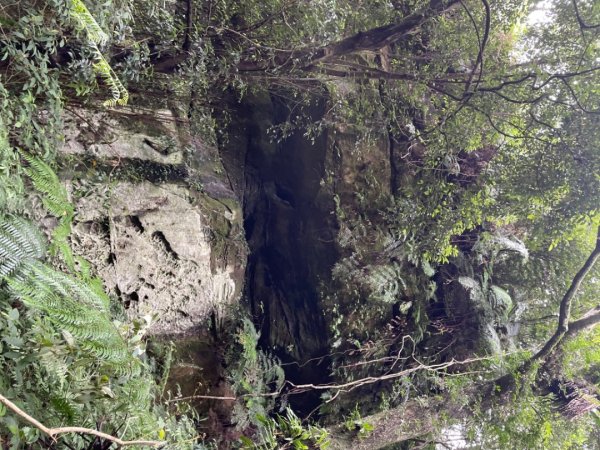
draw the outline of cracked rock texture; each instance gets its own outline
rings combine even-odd
[[[176,110],[159,109],[151,113],[122,108],[116,111],[100,112],[78,111],[66,120],[62,173],[76,207],[76,219],[72,237],[73,249],[91,262],[104,282],[107,291],[118,296],[129,315],[155,314],[157,318],[151,330],[154,334],[175,334],[188,333],[205,324],[213,312],[219,318],[226,316],[229,306],[238,300],[243,283],[246,258],[246,250],[239,207],[227,180],[223,176],[216,150],[190,135],[188,122],[177,117]]]

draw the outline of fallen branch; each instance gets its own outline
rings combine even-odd
[[[234,401],[238,399],[238,397],[226,396],[221,396],[201,395],[190,395],[192,396],[180,397],[172,399],[165,401],[168,403],[191,400],[196,399],[229,400],[233,400]]]
[[[491,359],[488,357],[478,357],[459,361],[454,360],[439,364],[427,365],[420,363],[414,367],[400,371],[383,375],[363,378],[340,384],[326,384],[322,385],[308,384],[297,385],[287,381],[286,383],[292,387],[288,394],[296,394],[304,392],[308,390],[331,390],[348,392],[362,386],[388,380],[399,378],[418,371],[430,371],[437,372],[456,365],[464,365]]]
[[[70,433],[79,433],[91,435],[113,442],[120,446],[125,446],[142,445],[151,446],[156,448],[164,446],[167,442],[163,441],[157,441],[141,440],[125,441],[117,437],[93,429],[81,427],[68,427],[48,428],[37,420],[22,410],[16,405],[5,397],[0,394],[0,403],[4,405],[27,422],[40,430],[51,438],[56,441],[58,435]]]

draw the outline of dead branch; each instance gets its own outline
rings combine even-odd
[[[117,437],[93,429],[81,427],[65,427],[49,428],[44,425],[21,409],[7,398],[0,394],[0,402],[16,414],[27,422],[40,430],[51,438],[56,441],[57,437],[62,434],[77,433],[92,435],[115,443],[120,446],[144,445],[158,448],[166,445],[166,441],[135,440],[129,441],[125,441]]]
[[[192,396],[180,397],[168,400],[167,399],[167,403],[171,403],[175,402],[191,400],[197,399],[220,400],[229,400],[234,401],[238,399],[238,397],[226,396],[221,396],[201,395],[190,395]]]
[[[377,376],[367,377],[340,384],[325,384],[321,385],[309,384],[305,384],[297,385],[288,381],[286,382],[292,388],[289,394],[298,394],[310,390],[331,390],[348,392],[365,385],[372,384],[379,382],[398,378],[420,371],[425,371],[438,372],[455,365],[464,365],[476,362],[491,359],[488,357],[478,357],[459,361],[454,360],[444,363],[429,365],[424,364],[417,361],[419,364],[414,367],[397,372]]]

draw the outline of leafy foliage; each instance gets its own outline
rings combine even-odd
[[[136,433],[155,432],[158,416],[153,415],[153,390],[157,386],[148,373],[145,364],[133,355],[133,349],[139,346],[137,333],[128,339],[110,319],[109,298],[103,291],[101,284],[88,279],[70,276],[38,261],[44,255],[45,245],[40,232],[26,220],[14,217],[6,217],[1,222],[0,253],[2,257],[0,271],[9,288],[1,291],[2,308],[8,308],[7,323],[0,322],[0,329],[4,328],[3,341],[7,348],[0,347],[0,360],[6,369],[4,377],[0,377],[0,388],[17,398],[25,394],[29,396],[25,410],[35,411],[38,418],[45,418],[48,413],[39,415],[34,406],[41,407],[40,398],[47,398],[51,409],[59,420],[82,426],[86,423],[91,426],[88,417],[99,414],[103,410],[128,414],[135,413],[138,421]],[[13,436],[12,441],[16,449],[21,441],[34,442],[43,437],[36,431],[19,427],[12,417],[8,416],[5,420],[0,419],[0,434],[7,427]],[[43,312],[41,316],[30,313],[30,317],[21,317],[19,310],[8,306],[17,299],[32,310]],[[191,424],[184,420],[180,426],[172,421],[173,432],[179,433]],[[114,405],[113,400],[120,398],[121,405]],[[4,385],[13,379],[12,389]],[[74,438],[79,446],[83,441],[79,438]]]
[[[30,263],[34,260],[42,258],[45,254],[46,243],[44,238],[37,228],[27,220],[17,217],[0,218],[0,276],[4,277],[13,275],[18,272],[24,264]]]
[[[333,368],[356,357],[367,376],[398,366],[388,358],[418,351],[435,358],[452,346],[465,317],[477,316],[475,333],[498,345],[498,330],[513,325],[529,331],[520,333],[518,345],[529,350],[542,342],[551,327],[541,313],[554,313],[559,296],[586,247],[586,236],[599,222],[598,99],[598,8],[589,2],[550,1],[547,24],[528,22],[526,1],[424,1],[362,2],[347,0],[289,1],[187,1],[187,11],[169,2],[112,1],[85,5],[81,0],[26,1],[0,8],[0,208],[7,213],[25,213],[27,175],[48,211],[59,220],[51,245],[54,254],[62,254],[69,275],[40,262],[44,247],[29,222],[7,214],[0,229],[0,273],[9,280],[1,292],[5,313],[2,356],[8,370],[4,384],[17,386],[11,397],[24,398],[42,417],[47,404],[66,422],[89,421],[99,412],[125,422],[128,430],[164,429],[152,403],[152,383],[142,364],[138,374],[113,375],[131,359],[133,340],[109,315],[109,302],[83,260],[78,274],[68,240],[74,211],[52,168],[52,157],[60,138],[62,102],[94,91],[99,80],[110,92],[105,107],[126,104],[129,94],[114,69],[121,69],[128,80],[141,80],[152,71],[178,71],[173,83],[155,79],[135,87],[142,93],[193,93],[189,116],[197,132],[215,126],[208,110],[222,108],[223,92],[233,89],[238,97],[253,89],[264,89],[288,107],[288,120],[268,130],[280,142],[298,130],[310,139],[345,128],[356,143],[351,152],[359,153],[374,142],[388,144],[390,180],[369,186],[380,193],[376,199],[358,188],[355,196],[361,211],[350,211],[337,188],[344,183],[344,174],[327,174],[321,185],[331,189],[345,259],[335,267],[336,290],[324,299],[332,317],[332,343],[342,355]],[[258,333],[245,321],[237,335],[240,358],[233,367],[232,382],[244,405],[238,405],[238,426],[262,429],[264,446],[305,445],[314,437],[291,412],[268,419],[275,401],[264,394],[279,390],[283,378],[276,360],[257,349]],[[530,403],[515,401],[496,423],[487,417],[470,438],[482,445],[527,448],[581,445],[587,423],[571,435],[562,424],[552,427],[553,412],[538,398]],[[588,341],[573,341],[568,368],[583,367],[587,377],[597,366],[594,334]],[[373,32],[412,18],[416,12],[427,19],[378,45],[372,44]],[[594,306],[597,271],[576,305],[578,315]],[[1,424],[22,441],[36,442],[39,436],[7,419]],[[305,112],[325,96],[326,114],[316,120]],[[130,396],[132,402],[109,406],[111,396]],[[403,335],[410,335],[414,346],[405,350]],[[515,254],[530,260],[525,266],[516,262]],[[144,417],[129,428],[129,417]],[[368,359],[388,361],[376,368]],[[452,303],[457,291],[463,297]]]
[[[261,416],[259,418],[258,436],[253,441],[244,436],[241,440],[244,449],[267,450],[282,450],[286,449],[303,450],[315,449],[324,450],[329,447],[328,434],[326,430],[317,426],[311,425],[305,426],[292,410],[288,407],[285,411],[284,415],[278,414],[273,418]]]
[[[519,448],[538,449],[574,449],[585,448],[588,433],[593,425],[592,420],[585,420],[575,424],[562,417],[552,409],[550,399],[537,397],[530,392],[522,392],[519,396],[514,398],[510,408],[496,409],[491,417],[485,418],[485,413],[481,411],[480,422],[471,422],[466,434],[467,440],[470,444],[485,446],[489,448],[505,448],[514,446]]]
[[[193,447],[194,415],[182,405],[168,406],[159,402],[158,383],[154,378],[152,364],[144,352],[144,332],[148,328],[139,324],[118,321],[100,281],[92,276],[89,263],[74,257],[68,241],[74,210],[63,185],[52,168],[57,146],[61,144],[61,118],[63,102],[69,94],[69,66],[58,60],[68,42],[72,68],[79,62],[104,60],[96,45],[106,44],[109,35],[103,31],[81,1],[50,0],[46,2],[27,2],[0,6],[0,206],[0,365],[0,391],[46,426],[80,426],[97,429],[128,439],[144,437],[169,441],[172,448],[189,448]],[[0,407],[0,440],[11,448],[86,448],[93,445],[88,437],[69,433],[55,443],[35,428],[22,425],[17,417]],[[50,264],[66,268],[56,259],[43,263],[47,246],[42,233],[25,216],[44,214],[37,205],[35,197],[41,197],[41,205],[59,222],[52,232],[51,251],[62,256],[69,274]],[[124,103],[127,93],[111,71],[106,83],[119,87],[119,102]],[[111,13],[111,20],[118,22],[123,15]],[[74,271],[76,260],[80,271]],[[93,88],[93,78],[87,78]]]
[[[232,381],[234,392],[243,399],[243,404],[237,403],[234,412],[236,426],[240,429],[244,429],[250,424],[260,427],[269,413],[275,407],[275,397],[270,393],[277,392],[282,388],[284,380],[284,373],[278,361],[257,348],[259,335],[251,321],[246,318],[241,321],[241,326],[237,333],[237,340],[241,348],[241,352],[235,354],[236,362],[230,373]]]

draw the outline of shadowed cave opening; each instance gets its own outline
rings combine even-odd
[[[312,141],[299,131],[278,143],[273,142],[269,135],[270,128],[287,120],[290,110],[287,104],[276,96],[263,93],[246,97],[242,102],[230,105],[234,110],[228,130],[228,141],[220,147],[223,161],[243,206],[245,232],[250,252],[246,274],[246,296],[255,324],[261,335],[259,343],[262,348],[280,358],[288,380],[296,384],[323,384],[329,380],[328,339],[328,329],[320,302],[321,284],[330,278],[331,268],[338,256],[335,240],[337,229],[332,198],[322,187],[328,150],[328,139],[325,132]],[[308,392],[304,394],[289,396],[290,405],[301,415],[312,412],[321,402],[319,392]],[[316,103],[308,112],[316,121],[324,112],[324,101]]]

